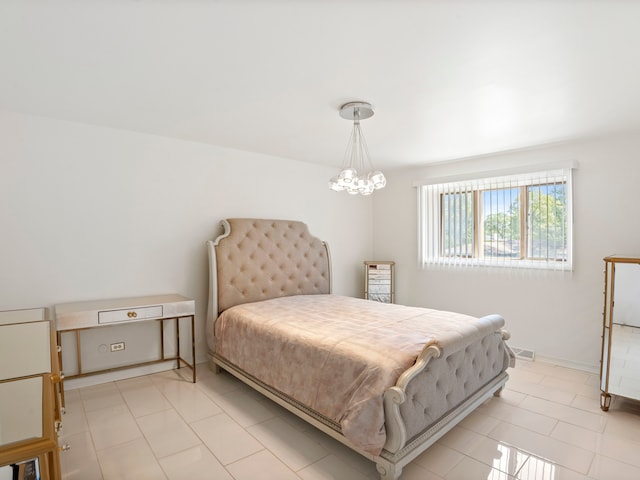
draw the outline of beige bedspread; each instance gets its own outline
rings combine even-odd
[[[257,378],[340,424],[343,435],[360,448],[375,455],[379,454],[385,442],[383,395],[385,389],[394,385],[400,374],[413,364],[418,354],[428,345],[435,344],[445,351],[455,351],[492,332],[500,330],[505,321],[496,318],[479,320],[463,314],[395,305],[332,295],[304,295],[280,298],[235,306],[223,312],[215,325],[215,348],[217,354]]]

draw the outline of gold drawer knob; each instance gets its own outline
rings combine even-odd
[[[136,318],[137,316],[137,312],[133,311],[129,311],[127,314],[128,317],[131,318]]]

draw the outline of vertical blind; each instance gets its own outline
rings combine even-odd
[[[572,219],[571,168],[419,185],[419,235],[420,257],[422,265],[462,265],[469,266],[482,265],[570,270],[572,262]]]

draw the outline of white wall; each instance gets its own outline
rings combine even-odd
[[[640,255],[640,224],[637,211],[640,170],[640,135],[635,134],[551,146],[515,153],[490,156],[387,173],[389,186],[374,197],[374,258],[396,261],[396,296],[399,303],[453,310],[475,315],[498,313],[503,315],[512,334],[511,345],[535,350],[537,356],[565,364],[592,370],[598,369],[603,301],[603,257],[614,253]],[[576,160],[578,167],[574,176],[574,230],[575,242],[574,271],[568,273],[533,270],[467,269],[419,269],[417,263],[416,190],[412,185],[422,178],[495,170],[522,165],[544,164]]]
[[[317,165],[137,133],[41,118],[0,111],[0,226],[0,309],[35,307],[75,301],[175,292],[196,299],[197,321],[197,360],[206,359],[204,324],[208,275],[205,241],[220,234],[219,220],[228,217],[257,217],[301,220],[308,223],[311,233],[329,242],[333,261],[334,293],[358,296],[362,294],[362,262],[372,255],[372,199],[331,193],[326,184],[336,169]]]

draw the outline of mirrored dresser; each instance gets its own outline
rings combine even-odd
[[[640,400],[640,256],[614,255],[604,258],[605,265],[604,276],[604,299],[601,364],[600,368],[601,394],[600,405],[603,412],[610,408],[612,394]]]
[[[46,307],[20,310],[0,311],[0,478],[57,480],[61,478],[58,439],[58,431],[62,428],[59,389],[61,377],[57,364],[57,349],[54,338],[52,325]]]
[[[395,296],[394,273],[395,262],[391,261],[365,261],[365,285],[364,298],[370,300],[386,303],[395,303]]]

